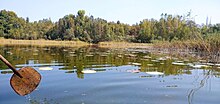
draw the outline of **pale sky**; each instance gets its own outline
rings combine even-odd
[[[18,16],[24,18],[29,17],[30,21],[37,21],[44,18],[51,18],[54,22],[68,14],[77,14],[77,10],[85,10],[87,15],[92,15],[96,18],[99,17],[108,21],[115,21],[120,20],[119,21],[124,23],[133,24],[138,23],[144,19],[149,19],[153,18],[158,20],[163,12],[164,13],[175,15],[183,15],[192,10],[192,16],[197,15],[194,20],[199,24],[206,23],[206,19],[208,16],[212,24],[220,23],[220,0],[34,0],[0,0],[0,10],[4,9],[9,10],[16,12]]]

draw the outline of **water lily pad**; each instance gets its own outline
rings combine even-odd
[[[10,55],[14,54],[13,53],[9,51],[5,52]]]
[[[90,74],[95,73],[97,72],[94,70],[83,70],[82,73],[86,74]]]
[[[143,58],[150,59],[153,57],[147,56],[143,56]]]
[[[75,54],[75,52],[73,50],[72,52],[68,52],[71,54]]]
[[[179,62],[172,62],[173,65],[177,65],[182,66],[187,65],[185,63]]]
[[[167,85],[166,87],[171,88],[175,88],[179,86],[175,85]]]
[[[150,75],[148,76],[138,76],[141,78],[150,78],[154,76]]]
[[[150,60],[153,62],[160,62],[160,60]]]
[[[141,63],[132,63],[132,65],[141,66]]]
[[[34,56],[37,56],[39,54],[37,53],[33,53]]]
[[[93,57],[95,55],[86,55],[86,57]]]
[[[141,71],[139,70],[127,70],[127,72],[134,73],[139,73]]]
[[[212,63],[206,63],[206,65],[210,66],[214,66],[216,64]]]
[[[162,57],[158,58],[157,59],[157,60],[162,61],[168,60],[166,58]]]
[[[136,57],[138,55],[130,54],[127,56],[132,57]]]
[[[109,55],[103,54],[99,56],[103,57],[107,57]]]
[[[152,75],[164,75],[164,73],[155,71],[153,72],[146,72],[147,74]]]
[[[211,66],[200,64],[198,64],[191,67],[196,68],[207,68]]]
[[[70,54],[71,57],[76,57],[78,55],[74,54]]]
[[[10,70],[4,70],[6,71],[1,71],[1,74],[10,74],[14,72]]]
[[[95,71],[100,72],[106,71],[106,69],[94,69]]]
[[[39,70],[53,70],[53,68],[51,67],[40,67]]]
[[[147,66],[155,66],[152,64],[147,64]]]
[[[118,55],[119,58],[122,58],[122,55]]]

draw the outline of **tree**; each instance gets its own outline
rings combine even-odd
[[[201,36],[206,37],[210,33],[220,33],[220,24],[212,25],[204,25],[200,26],[195,23],[190,10],[186,16],[182,16],[176,15],[176,16],[165,13],[161,13],[161,17],[159,20],[151,19],[145,19],[136,24],[130,25],[122,23],[119,20],[115,22],[110,21],[110,22],[100,18],[94,18],[94,16],[89,16],[91,17],[85,15],[85,10],[79,10],[76,15],[71,14],[67,15],[60,19],[56,22],[52,22],[50,18],[32,22],[30,22],[28,16],[26,19],[19,17],[12,11],[0,10],[0,35],[1,37],[17,39],[38,39],[61,40],[79,40],[87,42],[97,43],[103,41],[123,41],[149,43],[155,40],[164,40],[168,41],[179,40],[196,39]]]

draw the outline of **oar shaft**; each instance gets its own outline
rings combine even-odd
[[[12,69],[13,72],[21,78],[22,78],[22,75],[9,63],[1,54],[0,56],[0,60],[6,64],[10,69]]]

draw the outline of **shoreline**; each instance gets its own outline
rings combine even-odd
[[[23,46],[34,46],[45,47],[49,46],[60,47],[71,47],[75,48],[86,47],[93,47],[93,46],[101,48],[118,49],[129,49],[127,48],[135,49],[139,49],[148,50],[149,52],[163,54],[167,54],[175,56],[181,56],[186,57],[191,56],[195,58],[195,56],[199,59],[203,59],[207,60],[211,62],[219,62],[220,57],[217,57],[215,51],[211,52],[207,52],[206,50],[203,50],[204,46],[195,42],[176,42],[170,43],[166,42],[150,44],[151,43],[139,43],[119,42],[113,42],[115,41],[107,42],[100,42],[97,44],[92,44],[80,41],[66,41],[46,40],[42,40],[44,39],[36,40],[22,40],[8,39],[0,38],[0,46],[14,45]],[[196,49],[197,47],[197,51]]]
[[[72,47],[79,47],[92,46],[96,46],[102,48],[136,48],[145,49],[149,49],[153,48],[153,44],[145,43],[137,43],[121,42],[101,42],[97,44],[93,44],[80,41],[64,41],[48,40],[42,40],[44,39],[36,40],[24,40],[8,39],[0,38],[0,46],[9,45],[22,45],[39,46],[43,46],[41,47],[48,46],[55,46]]]

